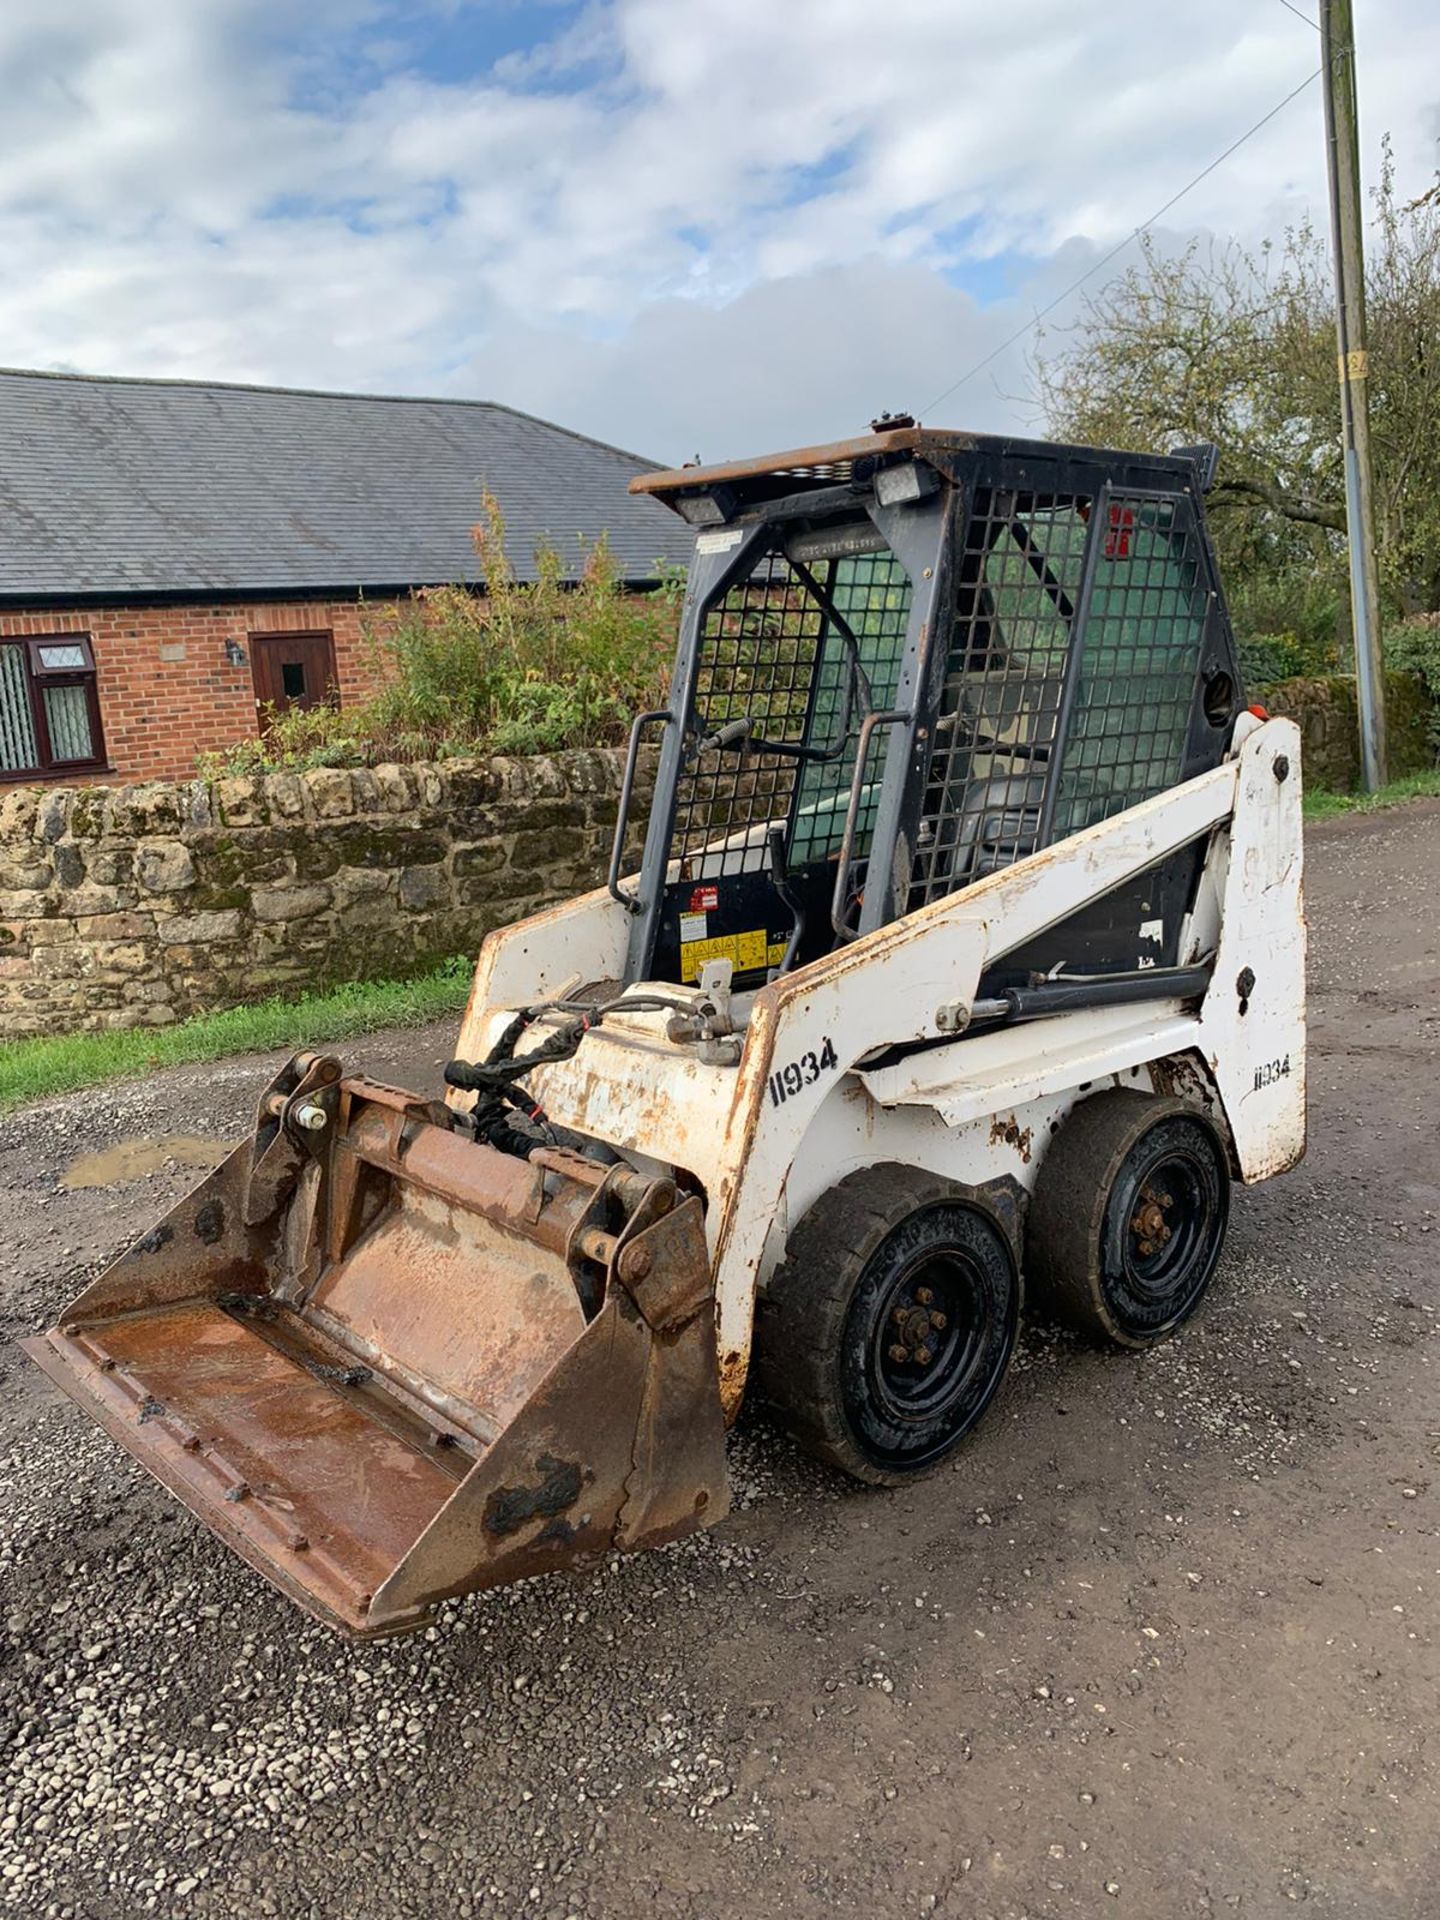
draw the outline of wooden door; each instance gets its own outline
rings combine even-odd
[[[338,702],[332,636],[328,631],[314,630],[291,634],[251,635],[250,640],[251,665],[257,708],[284,712],[294,707],[311,708],[328,700]]]

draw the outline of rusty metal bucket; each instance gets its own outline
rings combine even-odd
[[[664,1182],[559,1149],[513,1159],[457,1132],[449,1109],[359,1078],[343,1078],[336,1060],[297,1055],[262,1098],[256,1133],[68,1307],[58,1327],[24,1345],[32,1358],[160,1481],[274,1584],[316,1616],[358,1638],[413,1630],[442,1598],[576,1563],[599,1551],[656,1545],[721,1517],[728,1503],[715,1349],[713,1292],[699,1201]]]

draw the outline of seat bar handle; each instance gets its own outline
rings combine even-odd
[[[668,709],[642,712],[635,717],[631,727],[607,879],[608,892],[631,914],[639,914],[644,908],[638,896],[625,890],[620,884],[629,814],[636,774],[640,744],[644,730],[648,725],[658,721],[673,723],[674,715]]]
[[[867,713],[860,727],[853,775],[840,850],[831,913],[832,925],[840,940],[849,941],[857,938],[857,930],[849,925],[848,917],[850,872],[854,862],[854,847],[872,737],[879,728],[907,724],[915,717],[909,710],[886,710]]]

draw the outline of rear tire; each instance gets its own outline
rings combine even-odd
[[[944,1181],[901,1165],[869,1168],[844,1179],[805,1216],[756,1310],[756,1382],[804,1450],[868,1484],[898,1485],[938,1465],[975,1425],[1000,1384],[1013,1350],[1019,1324],[1020,1286],[1012,1250],[998,1224]]]
[[[1121,1088],[1094,1096],[1074,1108],[1046,1153],[1028,1216],[1026,1272],[1037,1304],[1086,1335],[1130,1348],[1145,1348],[1169,1336],[1194,1312],[1206,1290],[1223,1246],[1229,1211],[1230,1176],[1225,1146],[1210,1120],[1178,1100]]]

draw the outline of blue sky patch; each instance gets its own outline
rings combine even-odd
[[[485,78],[500,63],[531,55],[557,40],[579,17],[583,10],[582,0],[550,0],[550,4],[512,3],[500,0],[463,0],[457,5],[438,8],[407,8],[390,29],[405,50],[404,67],[440,84],[461,84]],[[526,91],[581,91],[596,78],[594,65],[588,62],[562,71],[542,71],[526,77]]]

